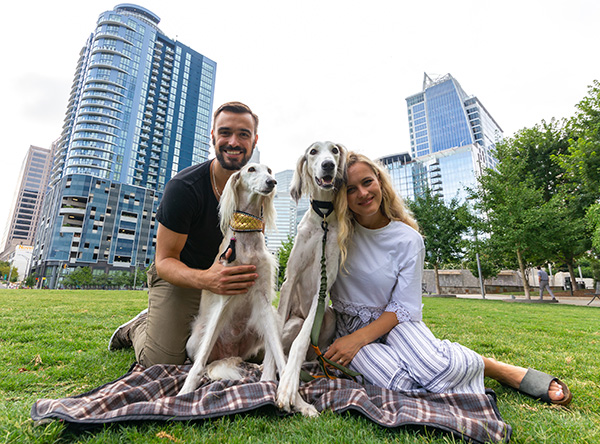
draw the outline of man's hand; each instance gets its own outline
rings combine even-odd
[[[174,285],[185,288],[195,288],[201,290],[206,289],[216,294],[229,295],[245,294],[258,277],[255,265],[247,265],[226,267],[217,260],[209,269],[203,270],[190,268],[180,261],[180,254],[187,240],[187,235],[176,233],[159,224],[158,228],[155,264],[158,274],[161,278]],[[232,250],[228,249],[224,258],[228,259],[232,255]]]
[[[202,270],[202,287],[216,294],[227,295],[235,295],[247,293],[248,289],[253,285],[258,276],[255,265],[225,266],[218,260],[207,270]],[[230,257],[232,250],[228,249],[225,255],[225,260]]]

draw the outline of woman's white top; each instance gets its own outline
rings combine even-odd
[[[366,325],[379,317],[384,312],[394,312],[399,322],[422,321],[422,280],[425,249],[422,237],[417,231],[402,222],[391,221],[387,226],[377,229],[368,229],[355,222],[355,231],[349,243],[345,268],[340,271],[330,293],[333,307],[338,312],[355,317],[359,317],[362,324]]]

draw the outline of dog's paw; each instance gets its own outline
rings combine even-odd
[[[176,396],[180,396],[185,395],[194,392],[196,387],[194,387],[194,383],[190,383],[190,378],[188,378],[181,389]]]
[[[292,373],[286,369],[281,376],[277,391],[277,405],[279,408],[291,413],[293,411],[295,396],[298,392],[299,386],[299,377],[297,376],[294,378]]]
[[[296,398],[294,405],[294,411],[300,412],[303,415],[307,417],[318,417],[319,413],[317,409],[312,405],[308,403],[303,399],[298,392]]]
[[[290,391],[278,389],[277,391],[276,404],[278,408],[283,410],[289,413],[292,413],[292,397]]]

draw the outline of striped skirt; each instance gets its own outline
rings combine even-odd
[[[377,342],[371,343],[360,349],[350,364],[350,368],[363,374],[366,380],[375,385],[396,391],[411,392],[455,393],[484,393],[484,363],[480,355],[458,343],[437,339],[423,322],[401,322]],[[352,332],[344,328],[359,320],[337,312],[337,337]]]

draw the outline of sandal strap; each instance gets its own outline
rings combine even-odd
[[[558,379],[540,371],[530,368],[529,367],[520,385],[518,390],[523,393],[534,398],[541,400],[548,403],[552,403],[552,401],[548,395],[549,388],[552,381],[558,381]]]

